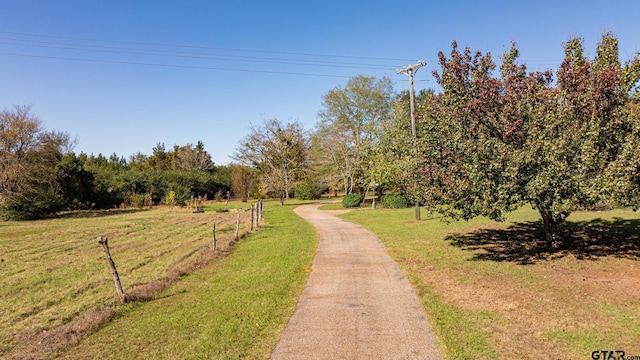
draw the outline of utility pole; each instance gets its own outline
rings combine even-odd
[[[396,71],[399,74],[405,73],[409,76],[410,96],[410,104],[411,126],[412,135],[415,140],[417,135],[415,119],[414,90],[413,79],[414,73],[421,67],[426,65],[426,61],[419,61],[417,64],[409,65],[404,68]],[[416,220],[420,220],[420,205],[418,201],[416,201],[415,206],[415,216]],[[417,158],[418,152],[417,147],[415,151]]]

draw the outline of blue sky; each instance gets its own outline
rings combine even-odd
[[[587,53],[592,56],[603,32],[612,31],[620,41],[621,59],[631,59],[640,49],[640,2],[634,1],[425,1],[297,1],[113,0],[109,1],[65,0],[0,0],[0,108],[10,108],[16,104],[29,104],[48,130],[65,131],[79,139],[75,152],[129,155],[138,152],[149,154],[158,141],[169,147],[202,141],[216,163],[225,165],[251,124],[259,124],[263,119],[298,120],[307,130],[312,130],[322,105],[322,96],[335,86],[343,86],[351,76],[390,76],[399,92],[409,86],[405,75],[397,75],[394,70],[423,59],[428,65],[416,73],[416,89],[436,87],[431,72],[436,67],[437,51],[449,52],[454,38],[460,46],[492,53],[496,60],[516,40],[522,59],[531,70],[556,69],[563,57],[562,43],[575,34],[584,38]]]

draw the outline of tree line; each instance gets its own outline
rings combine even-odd
[[[190,197],[222,197],[231,187],[231,166],[215,166],[201,142],[165,149],[164,144],[158,143],[153,149],[152,155],[134,154],[128,160],[113,153],[108,157],[101,155],[76,154],[72,151],[74,142],[67,133],[44,130],[39,118],[30,112],[30,106],[16,106],[12,109],[0,112],[0,217],[9,220],[36,219],[64,210],[105,209],[128,206],[142,207],[161,203],[174,204],[184,204]]]
[[[452,219],[468,219],[481,215],[500,221],[506,213],[528,203],[540,212],[549,248],[560,246],[558,227],[574,210],[602,207],[638,206],[640,197],[640,57],[623,62],[619,58],[618,41],[612,33],[604,33],[592,60],[586,56],[581,37],[570,38],[563,46],[565,56],[557,71],[529,72],[525,64],[518,62],[519,53],[515,42],[503,56],[501,65],[497,67],[490,53],[473,52],[468,48],[460,50],[454,40],[449,58],[442,51],[438,55],[439,69],[432,73],[441,90],[422,91],[416,96],[417,138],[411,136],[408,92],[394,93],[390,79],[358,76],[325,94],[315,130],[306,134],[296,122],[283,124],[276,120],[265,121],[262,126],[252,128],[236,149],[235,160],[259,170],[263,181],[284,201],[297,183],[312,188],[361,194],[361,200],[367,191],[394,191]]]

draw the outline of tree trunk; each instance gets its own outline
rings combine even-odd
[[[538,208],[542,218],[545,232],[545,237],[547,246],[550,250],[554,250],[559,247],[557,231],[558,226],[559,222],[553,216],[550,210]]]
[[[552,250],[558,249],[561,240],[558,231],[558,227],[569,215],[569,213],[562,212],[555,214],[549,209],[544,209],[540,206],[537,206],[539,212],[542,218],[542,222],[544,225],[545,238],[547,242],[547,247]],[[571,239],[570,238],[562,240],[566,246],[571,246]]]

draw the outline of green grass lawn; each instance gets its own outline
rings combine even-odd
[[[294,309],[308,276],[306,269],[310,266],[317,244],[317,236],[312,227],[292,212],[292,206],[279,207],[269,203],[264,212],[269,226],[240,241],[229,256],[184,278],[149,302],[129,306],[122,312],[120,317],[64,354],[64,358],[86,359],[90,358],[209,359],[268,358]]]
[[[345,219],[363,225],[377,235],[413,284],[447,359],[479,359],[590,358],[591,352],[600,349],[625,350],[627,354],[640,354],[640,269],[640,214],[627,210],[595,212],[577,212],[571,215],[562,236],[575,239],[572,248],[549,252],[545,247],[537,213],[528,207],[509,214],[507,223],[497,223],[480,217],[467,222],[444,223],[438,216],[429,219],[423,211],[423,221],[415,222],[413,208],[400,210],[360,210],[341,215]]]

